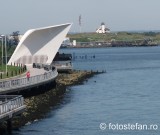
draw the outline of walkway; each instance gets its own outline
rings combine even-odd
[[[28,81],[25,75],[23,77],[16,79],[18,78],[13,78],[8,80],[8,79],[5,80],[0,82],[0,94],[7,94],[13,92],[15,92],[28,89],[33,87],[38,86],[41,84],[43,84],[53,80],[57,77],[58,73],[56,69],[53,71],[51,70],[47,71],[42,68],[41,69],[35,68],[30,67],[32,66],[28,66],[27,68],[30,72],[31,76]]]

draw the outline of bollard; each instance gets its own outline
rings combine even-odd
[[[24,67],[25,72],[27,69],[25,64]]]
[[[20,71],[21,69],[21,74],[23,72],[23,68],[21,67]]]
[[[17,70],[15,70],[15,75],[17,75]]]
[[[11,71],[11,75],[13,78],[13,71]]]

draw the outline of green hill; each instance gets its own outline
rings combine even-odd
[[[92,42],[96,41],[101,42],[101,41],[110,42],[114,40],[115,41],[129,41],[142,40],[149,39],[158,44],[160,44],[160,33],[151,32],[137,33],[122,32],[119,32],[115,33],[109,33],[105,34],[91,33],[85,33],[73,34],[69,34],[68,37],[72,40],[70,41],[76,40],[78,42]]]

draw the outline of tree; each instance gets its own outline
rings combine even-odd
[[[16,31],[11,34],[12,38],[11,40],[13,41],[10,41],[12,45],[18,45],[19,41],[19,31]]]

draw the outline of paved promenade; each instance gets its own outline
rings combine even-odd
[[[21,76],[22,77],[17,76],[19,77],[14,77],[9,79],[1,80],[0,83],[0,94],[6,94],[14,92],[18,92],[20,91],[29,89],[33,87],[38,86],[45,83],[49,82],[53,80],[57,77],[58,73],[56,69],[54,71],[50,70],[48,71],[43,69],[45,68],[38,69],[40,68],[31,68],[33,67],[29,65],[29,67],[27,64],[27,69],[30,73],[30,77],[28,81],[28,78],[27,80],[26,73]]]
[[[46,72],[47,73],[46,69],[45,71],[44,68],[39,68],[41,69],[37,68],[33,68],[32,65],[27,65],[27,69],[30,73],[31,78],[33,76],[44,74]],[[26,77],[26,76],[25,75],[25,77]]]

